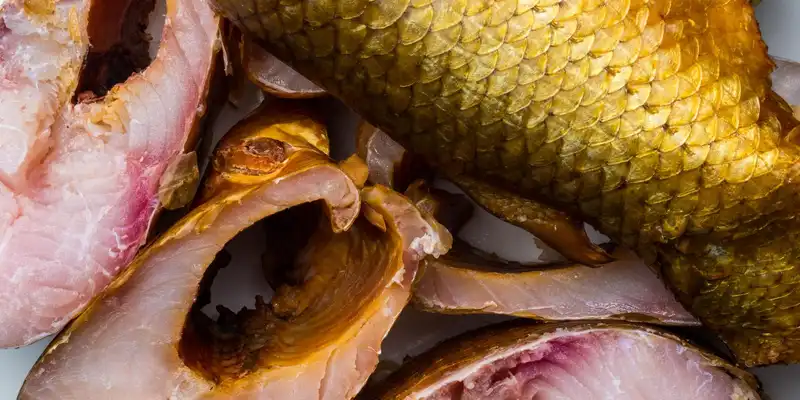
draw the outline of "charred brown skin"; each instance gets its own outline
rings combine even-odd
[[[687,307],[724,338],[742,364],[751,365],[800,361],[800,316],[799,265],[792,238],[800,233],[800,223],[794,222],[800,205],[796,184],[800,154],[794,138],[798,123],[789,106],[771,91],[769,74],[773,69],[748,0],[465,1],[459,0],[381,1],[292,1],[214,0],[222,13],[259,39],[266,48],[349,105],[409,149],[424,156],[436,168],[452,176],[469,175],[527,198],[542,200],[597,226],[601,231],[649,259],[658,258],[669,281]]]

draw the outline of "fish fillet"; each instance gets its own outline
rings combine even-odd
[[[4,1],[0,7],[0,129],[3,133],[0,145],[0,262],[0,347],[22,346],[59,330],[73,317],[127,265],[144,242],[155,213],[160,208],[159,193],[161,183],[169,183],[168,166],[179,163],[192,148],[198,132],[198,120],[205,112],[205,103],[216,55],[219,22],[205,1],[171,0],[159,54],[147,69],[110,90],[104,98],[72,103],[81,70],[91,40],[88,29],[91,13],[113,4],[86,0],[63,0],[55,1]]]
[[[529,268],[491,262],[477,257],[468,257],[452,252],[443,258],[426,260],[424,273],[415,286],[413,302],[424,310],[454,314],[500,314],[547,320],[612,319],[678,325],[699,325],[698,321],[682,307],[654,273],[628,250],[619,249],[614,255],[616,260],[597,269],[579,265]]]

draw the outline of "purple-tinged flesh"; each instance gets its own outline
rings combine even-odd
[[[752,375],[670,334],[644,326],[618,323],[586,322],[555,324],[537,324],[514,322],[486,328],[452,339],[410,362],[388,379],[379,392],[369,398],[384,400],[517,400],[521,399],[560,400],[609,399],[622,400],[753,400],[760,399],[756,381]]]

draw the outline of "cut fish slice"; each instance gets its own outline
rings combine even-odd
[[[92,34],[98,34],[98,49],[115,36],[100,36],[119,29],[118,18],[133,1],[105,2],[85,0],[4,1],[0,8],[0,130],[0,234],[0,347],[22,346],[59,330],[117,275],[129,263],[145,239],[159,205],[160,186],[171,186],[170,174],[186,175],[169,166],[182,166],[198,134],[216,58],[219,21],[204,0],[171,0],[158,56],[146,70],[111,89],[102,100],[86,94],[74,95]],[[74,96],[84,101],[71,105]]]
[[[674,336],[645,326],[617,323],[585,322],[541,325],[517,322],[497,325],[453,339],[409,363],[389,379],[382,392],[368,397],[372,399],[433,400],[453,400],[460,399],[483,400],[552,399],[678,400],[693,399],[716,400],[755,400],[760,398],[754,377],[719,358],[695,347]]]
[[[319,126],[308,124],[306,115],[282,110],[275,116],[254,115],[225,137],[217,149],[202,197],[204,202],[147,248],[118,280],[57,338],[28,377],[21,394],[22,399],[98,399],[121,398],[148,399],[242,398],[257,399],[347,399],[355,396],[377,364],[381,342],[408,299],[419,261],[426,255],[446,252],[450,237],[434,223],[430,225],[408,199],[383,187],[369,187],[361,191],[363,217],[359,217],[359,191],[349,175],[357,176],[354,159],[337,168],[312,141],[319,136]],[[296,261],[297,268],[305,272],[303,282],[279,287],[269,305],[257,298],[256,310],[223,313],[216,324],[196,311],[204,304],[193,303],[206,279],[208,266],[229,239],[258,220],[294,206],[322,199],[330,222],[320,226]],[[259,113],[269,113],[272,108],[262,108]]]
[[[536,268],[512,265],[486,259],[463,251],[453,252],[439,259],[427,259],[424,274],[415,286],[414,303],[427,311],[460,314],[482,313],[508,315],[547,320],[618,319],[676,325],[699,325],[698,321],[682,307],[673,295],[647,266],[629,250],[619,248],[613,254],[616,260],[599,268],[588,268],[582,265]]]

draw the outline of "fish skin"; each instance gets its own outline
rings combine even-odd
[[[246,36],[240,45],[242,66],[249,80],[262,90],[274,96],[284,98],[311,98],[325,96],[326,92],[270,54]]]
[[[41,157],[19,165],[15,179],[4,180],[0,187],[0,235],[3,239],[0,253],[0,347],[23,346],[58,331],[71,319],[129,263],[145,240],[151,224],[160,207],[158,192],[168,165],[177,160],[196,143],[218,49],[217,34],[220,21],[204,2],[178,0],[172,2],[158,55],[149,67],[111,90],[104,98],[71,105],[77,78],[85,53],[69,63],[69,69],[53,62],[57,68],[63,68],[60,84],[64,85],[52,114],[54,122],[43,146],[47,149]],[[56,13],[29,17],[30,23],[51,23],[49,34],[65,36],[87,47],[87,14],[95,3],[88,0],[54,1]],[[66,22],[58,31],[49,19],[63,16]],[[14,36],[13,30],[3,32],[3,41]],[[14,9],[2,8],[5,19]]]
[[[799,150],[794,139],[798,124],[789,106],[770,89],[772,67],[751,6],[747,0],[541,0],[467,1],[463,0],[295,1],[213,0],[222,13],[262,42],[266,49],[345,102],[372,123],[446,174],[471,176],[526,197],[547,202],[596,226],[600,231],[636,251],[647,260],[660,259],[664,274],[684,304],[707,325],[722,335],[742,365],[800,361],[798,264],[791,237],[800,227],[797,221]],[[736,253],[738,261],[716,259],[718,249]],[[737,247],[752,237],[760,246]],[[791,233],[772,239],[763,238],[779,231]],[[753,261],[765,258],[778,261],[766,264]]]

